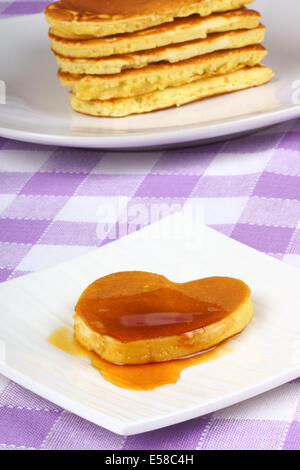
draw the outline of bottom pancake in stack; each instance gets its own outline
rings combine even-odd
[[[178,106],[209,97],[236,91],[264,84],[271,80],[274,75],[271,69],[260,65],[250,67],[246,67],[237,71],[217,76],[213,76],[201,79],[188,84],[176,87],[171,87],[135,97],[105,100],[97,100],[85,101],[78,98],[72,93],[70,102],[72,107],[75,111],[90,115],[108,117],[120,117],[127,116],[131,114],[138,114]]]
[[[59,77],[63,85],[72,88],[71,105],[73,109],[79,112],[99,116],[106,116],[119,117],[147,112],[181,105],[211,96],[235,91],[263,84],[270,80],[273,76],[272,70],[258,65],[266,55],[266,51],[260,44],[236,49],[216,52],[195,57],[174,63],[161,63],[137,69],[124,71],[118,74],[106,75],[73,74],[59,70]]]

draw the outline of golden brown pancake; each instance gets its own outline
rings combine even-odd
[[[180,43],[197,39],[206,38],[208,34],[233,31],[243,29],[250,29],[258,27],[261,18],[260,14],[253,10],[243,8],[238,10],[222,13],[213,14],[208,17],[202,18],[196,15],[186,18],[174,20],[172,23],[167,23],[142,31],[118,35],[100,39],[80,40],[76,40],[64,39],[56,36],[50,28],[49,36],[52,49],[58,54],[68,57],[88,58],[92,57],[97,58],[119,54],[125,54],[162,47],[167,45]]]
[[[250,289],[246,284],[237,279],[222,277],[213,277],[180,284],[171,282],[165,277],[150,273],[138,272],[123,272],[110,275],[97,280],[84,291],[75,307],[75,337],[85,348],[96,353],[104,359],[110,362],[125,364],[142,364],[168,361],[191,355],[210,348],[239,333],[248,325],[253,315],[253,307],[250,296]]]
[[[63,37],[75,38],[84,37],[102,37],[129,32],[139,31],[153,26],[172,21],[177,17],[186,17],[195,14],[202,16],[207,16],[215,12],[227,11],[237,9],[244,5],[252,2],[254,0],[166,0],[162,3],[161,0],[129,0],[125,1],[121,0],[61,0],[46,7],[45,12],[47,20],[57,35]]]
[[[177,87],[200,79],[206,76],[225,74],[246,66],[252,66],[256,65],[262,61],[266,54],[265,48],[260,45],[256,45],[243,48],[216,52],[172,64],[166,63],[161,63],[134,70],[125,71],[119,74],[109,75],[77,75],[59,71],[58,76],[63,86],[70,87],[77,98],[81,100],[106,100],[118,98],[127,98],[145,94],[171,87]]]
[[[271,80],[274,75],[273,71],[269,68],[258,65],[254,67],[247,67],[241,70],[223,75],[203,79],[178,87],[170,87],[166,89],[131,98],[127,98],[113,99],[104,101],[98,100],[86,101],[78,99],[75,95],[71,94],[70,102],[73,109],[78,112],[94,116],[117,117],[122,117],[134,114],[144,113],[182,105],[209,97],[232,92],[264,84]]]
[[[211,53],[216,51],[230,49],[236,49],[263,42],[265,35],[266,28],[261,25],[259,27],[249,30],[247,29],[223,33],[210,34],[206,39],[201,39],[188,42],[135,53],[129,54],[123,54],[107,57],[97,59],[93,58],[70,58],[55,54],[57,62],[62,72],[68,72],[72,74],[94,74],[98,75],[109,74],[116,74],[128,69],[136,69],[145,67],[151,64],[163,61],[173,63],[189,59],[197,56]]]

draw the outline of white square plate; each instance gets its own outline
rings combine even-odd
[[[299,376],[300,370],[300,296],[299,292],[300,272],[296,269],[234,241],[208,228],[197,226],[182,212],[164,219],[128,236],[66,263],[0,285],[0,309],[1,313],[0,336],[5,345],[6,358],[0,363],[0,372],[36,393],[77,414],[116,433],[126,435],[144,432],[187,420],[231,405],[271,389]],[[172,280],[181,282],[213,275],[225,275],[239,278],[248,283],[252,290],[255,309],[255,318],[246,330],[231,342],[232,351],[218,359],[185,369],[176,384],[161,387],[151,391],[135,391],[122,389],[108,382],[90,364],[86,358],[74,357],[57,349],[46,341],[48,336],[54,329],[64,325],[71,325],[74,305],[82,290],[96,278],[114,272],[124,270],[144,270],[164,274]]]

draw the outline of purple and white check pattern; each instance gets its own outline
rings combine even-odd
[[[0,280],[4,281],[54,264],[86,252],[109,241],[99,236],[99,203],[127,206],[136,200],[149,205],[158,201],[182,206],[190,201],[201,203],[205,210],[206,223],[221,232],[259,250],[300,267],[300,121],[298,120],[230,141],[198,147],[158,152],[116,153],[93,150],[69,149],[35,145],[0,139]],[[258,397],[207,416],[164,429],[126,438],[107,431],[57,407],[0,375],[0,449],[209,449],[300,449],[300,379]],[[0,17],[42,11],[47,2],[0,2]]]

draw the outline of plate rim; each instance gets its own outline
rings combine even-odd
[[[272,390],[289,382],[298,378],[300,374],[300,366],[288,369],[285,373],[256,383],[252,386],[242,391],[238,391],[221,397],[217,400],[211,400],[204,405],[198,404],[188,407],[175,413],[169,412],[160,417],[147,418],[147,420],[138,420],[133,423],[122,424],[110,416],[109,418],[104,414],[74,400],[70,400],[61,393],[53,390],[35,380],[31,379],[24,374],[5,364],[0,363],[0,371],[4,376],[45,399],[50,401],[58,406],[83,418],[118,435],[125,436],[136,435],[160,429],[204,416],[217,411],[245,401]]]
[[[243,121],[235,121],[239,128],[232,132],[233,122],[219,124],[216,132],[216,125],[211,125],[206,127],[200,132],[202,128],[189,129],[182,131],[175,130],[155,135],[148,135],[142,134],[134,136],[118,136],[108,137],[90,136],[86,137],[82,136],[60,136],[0,127],[0,136],[4,138],[12,139],[28,143],[68,147],[115,149],[120,150],[134,148],[139,149],[143,147],[153,148],[159,146],[197,144],[206,143],[207,140],[225,139],[236,136],[242,133],[249,133],[278,124],[292,120],[300,117],[300,105],[292,108],[265,113],[261,116],[248,118]]]
[[[48,134],[41,132],[34,132],[34,130],[22,130],[17,127],[0,126],[0,137],[36,144],[70,147],[116,149],[152,148],[160,146],[198,144],[205,143],[205,141],[224,140],[239,134],[256,131],[261,129],[300,117],[300,103],[284,109],[271,110],[258,115],[232,119],[227,120],[218,124],[197,125],[193,125],[193,127],[181,130],[175,129],[158,133],[141,133],[133,135],[94,136],[64,135]],[[30,17],[43,17],[43,12],[26,15],[12,16],[1,18],[0,16],[0,21],[8,22],[11,21],[30,21]],[[160,114],[163,110],[155,112]],[[6,105],[0,105],[0,113],[1,107]]]

